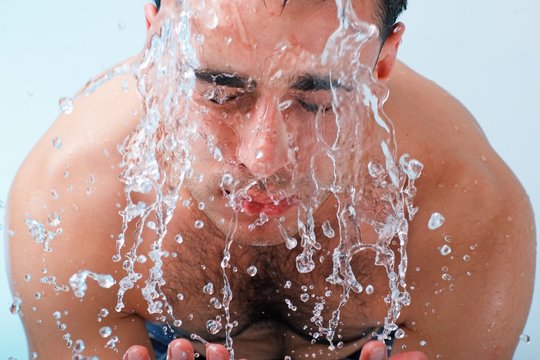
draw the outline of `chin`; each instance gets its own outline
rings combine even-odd
[[[275,246],[284,244],[285,240],[281,234],[277,226],[276,226],[271,219],[270,222],[254,227],[249,227],[254,221],[239,223],[235,235],[234,242],[242,245],[251,246]]]

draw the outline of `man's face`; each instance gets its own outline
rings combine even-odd
[[[349,154],[354,151],[354,135],[343,132],[354,128],[354,124],[365,120],[360,113],[353,119],[355,92],[352,79],[343,76],[351,59],[343,58],[323,63],[322,56],[329,38],[339,26],[335,1],[297,0],[289,2],[282,13],[282,0],[256,1],[206,1],[206,8],[198,1],[192,3],[190,10],[193,14],[191,43],[199,61],[191,107],[190,120],[195,122],[197,130],[193,144],[193,174],[186,187],[196,203],[204,203],[202,212],[225,234],[233,210],[238,212],[237,240],[246,244],[265,245],[283,242],[283,229],[293,236],[298,226],[299,214],[315,210],[317,222],[335,219],[335,202],[329,194],[332,187],[347,187],[349,178],[340,175],[353,172],[355,157]],[[363,48],[361,62],[371,69],[375,64],[379,44],[376,38]],[[364,21],[373,23],[371,6],[356,1],[356,13]],[[349,104],[348,112],[337,109],[340,105]],[[162,10],[174,11],[171,5]]]

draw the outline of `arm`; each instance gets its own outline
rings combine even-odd
[[[121,92],[121,86],[113,81],[91,96],[80,98],[75,104],[75,110],[70,116],[62,115],[33,150],[22,166],[12,186],[8,203],[7,225],[15,233],[7,240],[12,292],[22,299],[21,315],[28,339],[30,352],[37,352],[40,359],[69,358],[78,339],[83,340],[85,345],[84,356],[98,356],[103,359],[119,358],[132,343],[149,345],[143,319],[127,311],[123,313],[115,312],[117,286],[107,289],[101,287],[92,279],[87,280],[88,289],[83,299],[76,298],[72,290],[66,291],[71,276],[84,268],[99,274],[111,274],[117,280],[124,270],[110,260],[114,252],[114,237],[122,228],[116,204],[123,204],[121,185],[117,179],[119,158],[115,149],[127,129],[125,113],[110,110],[109,102],[115,102],[114,91]],[[49,232],[55,235],[50,244],[51,252],[45,251],[46,247],[40,236]],[[118,352],[104,347],[114,335],[121,339],[116,345]],[[55,149],[49,140],[58,135],[64,140],[61,149]],[[112,329],[112,335],[104,339],[99,333],[99,329],[106,326]],[[98,323],[98,315],[102,308],[106,308],[110,314]],[[40,280],[54,277],[58,287]],[[71,348],[66,347],[68,334],[72,344]],[[26,275],[32,276],[29,281],[24,280]],[[54,219],[53,213],[58,214],[59,220]]]
[[[427,169],[426,178],[419,182],[418,203],[420,211],[410,233],[410,247],[411,265],[409,269],[412,300],[411,308],[403,314],[408,336],[397,344],[397,351],[401,351],[401,345],[406,345],[406,349],[420,349],[433,359],[440,354],[442,358],[461,359],[511,359],[516,347],[529,310],[532,295],[535,264],[535,240],[534,221],[529,201],[520,184],[494,152],[486,147],[478,151],[487,155],[487,161],[477,161],[469,154],[456,155],[452,160],[441,155],[440,159],[448,160],[442,172]],[[436,211],[441,212],[446,218],[445,225],[434,231],[427,231],[427,225],[430,215]],[[442,257],[439,248],[446,243],[452,250],[451,254]],[[444,240],[445,234],[453,237],[449,243]],[[420,341],[424,341],[428,344],[422,348]]]

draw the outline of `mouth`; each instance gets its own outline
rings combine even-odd
[[[240,198],[240,206],[243,212],[249,215],[258,215],[263,213],[270,217],[277,217],[282,215],[293,206],[295,205],[296,201],[295,197],[285,198],[278,200],[260,192],[250,191],[245,198]]]

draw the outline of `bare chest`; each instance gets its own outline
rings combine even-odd
[[[199,236],[185,237],[181,245],[172,240],[165,242],[168,255],[162,265],[165,283],[162,289],[170,304],[175,319],[180,320],[182,331],[187,334],[196,334],[211,342],[223,342],[227,322],[233,324],[231,334],[246,356],[257,341],[267,344],[270,337],[274,342],[273,347],[281,352],[302,348],[317,348],[321,351],[326,351],[329,345],[324,330],[329,328],[331,319],[337,320],[333,342],[338,343],[363,342],[371,337],[371,333],[381,326],[386,309],[383,299],[388,289],[385,270],[373,265],[374,254],[368,252],[359,254],[352,261],[358,279],[364,287],[373,287],[373,291],[345,292],[342,286],[330,284],[326,279],[333,271],[332,248],[322,248],[316,255],[316,267],[311,273],[303,274],[296,269],[296,257],[302,248],[290,250],[283,245],[264,247],[250,247],[233,243],[231,247],[231,259],[228,267],[222,268],[224,240],[218,236],[203,234]],[[228,291],[223,290],[230,287],[231,298]]]

